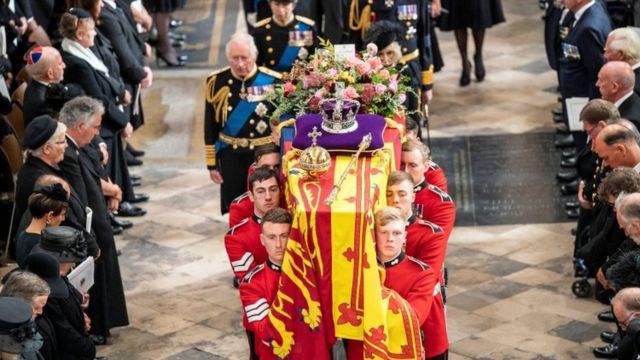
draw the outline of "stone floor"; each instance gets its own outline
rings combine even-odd
[[[147,216],[134,220],[135,226],[117,239],[117,245],[123,252],[120,261],[126,289],[131,326],[114,331],[113,345],[101,347],[99,353],[114,359],[247,359],[247,347],[241,323],[241,312],[237,291],[232,288],[229,265],[223,247],[223,236],[227,229],[225,218],[219,215],[218,190],[210,181],[203,166],[202,119],[204,77],[211,70],[194,68],[189,70],[156,70],[154,87],[145,94],[145,109],[150,120],[135,136],[134,143],[147,150],[145,165],[132,171],[143,176],[141,191],[151,194]],[[592,300],[576,299],[569,290],[572,282],[570,223],[456,227],[450,240],[447,261],[450,271],[450,286],[448,290],[448,320],[452,359],[591,359],[591,347],[599,344],[598,333],[611,327],[595,320],[595,314],[604,308]],[[488,31],[485,54],[488,75],[485,82],[462,89],[457,86],[460,64],[451,34],[439,34],[447,67],[436,76],[435,98],[431,111],[431,136],[443,137],[470,134],[505,134],[553,130],[549,112],[555,105],[555,75],[545,63],[540,12],[535,1],[503,0],[508,22]],[[223,24],[218,23],[226,14],[214,12],[213,30],[223,31],[223,39],[238,26],[236,1],[218,0],[217,9],[228,9]],[[189,21],[204,19],[198,8],[210,4],[210,0],[194,1],[177,16]],[[218,66],[221,33],[215,32],[211,39],[209,67]],[[541,179],[554,175],[541,173]]]

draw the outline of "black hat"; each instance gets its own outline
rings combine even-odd
[[[56,226],[54,227],[48,227],[42,230],[40,242],[35,245],[30,253],[46,253],[51,255],[57,259],[60,263],[79,262],[83,261],[87,256],[87,243],[82,232],[73,228],[66,226]]]
[[[73,7],[74,8],[70,8],[68,11],[70,14],[75,16],[80,19],[90,18],[92,17],[90,13],[86,10],[81,8]]]
[[[60,276],[59,269],[59,261],[51,255],[46,253],[32,253],[27,256],[24,262],[24,268],[29,271],[37,275],[49,285],[51,291],[50,296],[56,298],[67,298],[69,294],[68,286]]]
[[[25,130],[22,143],[25,148],[34,150],[39,148],[50,140],[54,134],[58,126],[57,121],[48,115],[41,115],[34,118],[28,125]]]
[[[84,91],[79,85],[75,84],[67,84],[57,83],[55,84],[51,84],[46,88],[45,97],[47,103],[52,107],[55,112],[59,112],[67,101],[79,96],[85,95]]]
[[[402,29],[398,23],[387,20],[381,20],[375,22],[366,33],[363,40],[365,44],[374,43],[380,51],[385,48],[402,37]]]
[[[23,299],[12,297],[0,297],[0,351],[15,354],[26,352],[36,351],[41,347],[43,342],[42,337],[38,333],[35,324],[32,320],[32,306]]]
[[[61,183],[53,183],[55,184],[41,185],[36,185],[33,192],[36,193],[42,194],[49,198],[59,201],[64,202],[69,202],[68,194]]]
[[[298,1],[296,0],[267,0],[270,2],[287,3],[287,4],[290,3],[295,3]]]

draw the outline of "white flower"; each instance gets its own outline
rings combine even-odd
[[[366,47],[367,54],[370,58],[371,57],[377,56],[378,52],[378,48],[376,44],[374,43],[368,43]]]
[[[298,53],[298,58],[302,59],[300,60],[304,60],[308,57],[309,53],[307,49],[303,47],[301,47]]]
[[[255,112],[258,116],[263,117],[267,114],[268,109],[261,101],[256,107]]]

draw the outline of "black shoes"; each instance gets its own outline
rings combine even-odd
[[[609,344],[609,345],[602,347],[597,347],[593,349],[593,353],[595,357],[600,358],[610,358],[614,359],[617,358],[618,348],[618,346],[613,344]]]
[[[133,181],[141,181],[142,177],[138,175],[130,175],[130,179]]]
[[[562,107],[561,105],[555,108],[551,111],[553,116],[562,116]]]
[[[598,314],[597,317],[599,321],[608,322],[612,322],[612,323],[616,322],[616,320],[614,316],[610,310],[606,310],[608,311],[604,311]]]
[[[122,227],[118,226],[113,226],[112,224],[112,233],[115,237],[115,235],[120,235],[125,230]]]
[[[145,155],[145,151],[140,150],[136,149],[128,143],[127,143],[126,147],[126,151],[130,153],[132,155],[136,157],[141,157]]]
[[[474,56],[475,70],[475,75],[478,82],[482,82],[484,80],[486,73],[484,66],[483,61],[481,54],[475,54]]]
[[[557,173],[556,177],[559,181],[566,182],[572,182],[578,179],[578,175],[576,171],[572,169],[570,170],[562,169]]]
[[[604,342],[609,343],[613,343],[616,334],[615,332],[607,331],[603,331],[600,335],[601,340]]]
[[[91,334],[89,336],[95,345],[106,345],[109,343],[108,338],[101,335],[97,335]]]
[[[575,148],[573,148],[568,150],[562,151],[561,155],[563,158],[567,158],[576,157],[577,153]]]
[[[471,63],[467,60],[465,60],[462,70],[461,76],[460,79],[459,84],[462,88],[469,85],[471,80],[470,81]]]
[[[573,157],[569,158],[565,158],[561,160],[561,167],[566,168],[571,168],[576,167],[577,162],[577,158],[576,157]]]
[[[576,209],[580,207],[580,206],[579,202],[575,201],[568,201],[565,203],[565,207],[567,210]]]
[[[560,126],[556,127],[556,133],[562,135],[567,135],[571,133],[571,132],[566,125],[562,124]]]
[[[578,187],[579,183],[577,179],[573,181],[568,183],[561,186],[560,189],[562,194],[566,196],[570,195],[574,195],[578,193]]]
[[[567,210],[567,217],[570,219],[576,219],[579,217],[580,211],[579,209],[571,209]]]
[[[139,166],[143,164],[143,161],[137,158],[127,151],[125,151],[124,154],[125,159],[128,166]]]
[[[138,193],[140,194],[135,194],[133,198],[129,199],[128,200],[129,203],[137,203],[144,202],[148,201],[150,197],[149,196],[148,194]]]
[[[117,215],[127,217],[132,217],[143,216],[147,213],[146,209],[136,206],[128,202],[123,202],[121,203],[120,204],[120,208]]]
[[[123,229],[128,229],[132,227],[134,225],[131,221],[119,219],[114,216],[116,215],[110,214],[110,218],[112,226],[115,227],[120,227]]]
[[[556,136],[556,139],[554,143],[555,147],[561,148],[563,147],[567,147],[574,146],[575,144],[573,136],[570,134],[566,135],[560,135]]]

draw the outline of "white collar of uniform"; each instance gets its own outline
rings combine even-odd
[[[640,173],[640,163],[636,164],[633,168],[633,170],[637,172],[638,173]]]
[[[640,61],[637,62],[631,66],[633,70],[637,70],[635,69],[640,68]]]
[[[591,0],[591,1],[578,10],[575,14],[575,19],[573,25],[574,26],[576,25],[579,20],[586,10],[595,4],[595,0]]]
[[[621,98],[614,103],[614,106],[617,108],[619,108],[623,102],[633,94],[633,90],[631,90]]]
[[[561,24],[565,21],[564,20],[569,12],[570,11],[566,8],[565,7],[562,11],[562,13],[558,23]]]
[[[111,8],[116,9],[117,7],[117,6],[114,0],[103,0],[103,2],[111,7]]]

